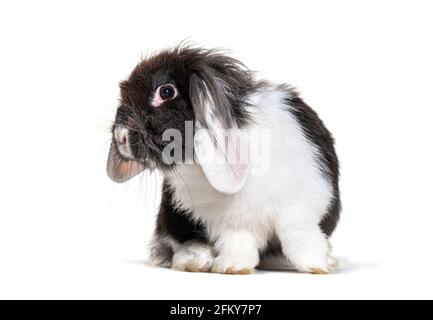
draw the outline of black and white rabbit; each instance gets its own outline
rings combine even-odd
[[[266,266],[275,261],[286,262],[301,272],[322,274],[331,272],[334,260],[330,257],[329,237],[336,227],[340,213],[340,199],[338,181],[339,169],[332,136],[314,111],[304,103],[295,90],[287,85],[276,85],[256,79],[254,74],[241,63],[222,52],[186,46],[179,46],[173,49],[162,51],[142,61],[133,71],[128,80],[121,83],[121,100],[116,115],[107,168],[108,174],[115,182],[124,182],[146,169],[159,169],[164,175],[163,191],[151,253],[152,260],[156,264],[186,271],[238,274],[249,274],[261,265]],[[238,133],[248,133],[257,130],[270,133],[269,148],[269,169],[253,175],[251,168],[251,159],[241,164],[231,160],[224,152],[238,152],[217,145],[220,136],[216,133],[223,129]],[[163,135],[168,130],[176,130],[182,138],[177,146],[182,152],[181,161],[165,161],[164,150],[170,142]],[[225,163],[209,164],[202,160],[204,155],[213,151]],[[193,143],[186,143],[187,136],[204,128],[208,135],[198,139],[195,134]],[[187,123],[193,123],[192,129],[187,127]]]

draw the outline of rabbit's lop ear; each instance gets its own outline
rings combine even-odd
[[[228,98],[229,92],[224,81],[217,77],[213,77],[211,72],[207,73],[206,72],[202,75],[193,74],[190,79],[190,95],[196,118],[195,127],[194,143],[195,159],[200,165],[208,181],[217,191],[227,194],[233,194],[241,190],[245,184],[249,173],[248,142],[246,138],[238,127],[236,121],[233,117],[232,107]]]
[[[121,183],[125,182],[132,178],[144,170],[144,165],[138,161],[125,159],[119,155],[114,141],[113,141],[110,148],[108,157],[107,166],[107,174],[114,182]]]

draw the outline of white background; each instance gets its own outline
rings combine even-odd
[[[143,298],[154,299],[227,298],[250,299],[335,298],[433,298],[433,208],[431,203],[433,174],[432,130],[433,102],[433,11],[429,1],[224,1],[2,1],[0,5],[0,155],[0,298]],[[331,276],[316,276],[282,272],[261,272],[253,276],[223,276],[211,274],[190,274],[155,268],[146,264],[146,244],[152,232],[159,195],[157,175],[146,175],[125,185],[115,185],[106,176],[105,167],[110,137],[109,128],[117,105],[119,80],[125,79],[142,55],[176,44],[186,38],[203,46],[230,48],[235,56],[270,80],[296,85],[307,102],[315,108],[335,136],[342,168],[341,185],[344,209],[342,220],[333,239],[336,255],[342,259],[342,268]]]

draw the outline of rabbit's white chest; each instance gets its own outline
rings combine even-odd
[[[268,202],[266,204],[262,203],[258,207],[256,201],[253,201],[252,186],[248,186],[239,193],[232,195],[227,195],[219,193],[208,183],[204,174],[199,166],[191,165],[181,167],[180,169],[169,177],[169,181],[174,190],[174,200],[179,207],[192,212],[192,217],[204,223],[211,239],[215,240],[223,231],[231,229],[236,230],[245,229],[253,233],[261,247],[265,246],[268,240],[272,237],[274,229],[274,220],[275,216]]]

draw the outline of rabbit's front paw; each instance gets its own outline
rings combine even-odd
[[[172,268],[179,271],[196,272],[209,272],[213,264],[214,257],[213,256],[212,249],[206,244],[196,242],[192,241],[193,242],[186,243],[174,254],[172,264]]]
[[[244,259],[241,257],[231,257],[222,255],[217,257],[214,262],[211,272],[215,273],[226,274],[233,274],[246,275],[255,273],[256,259]]]

